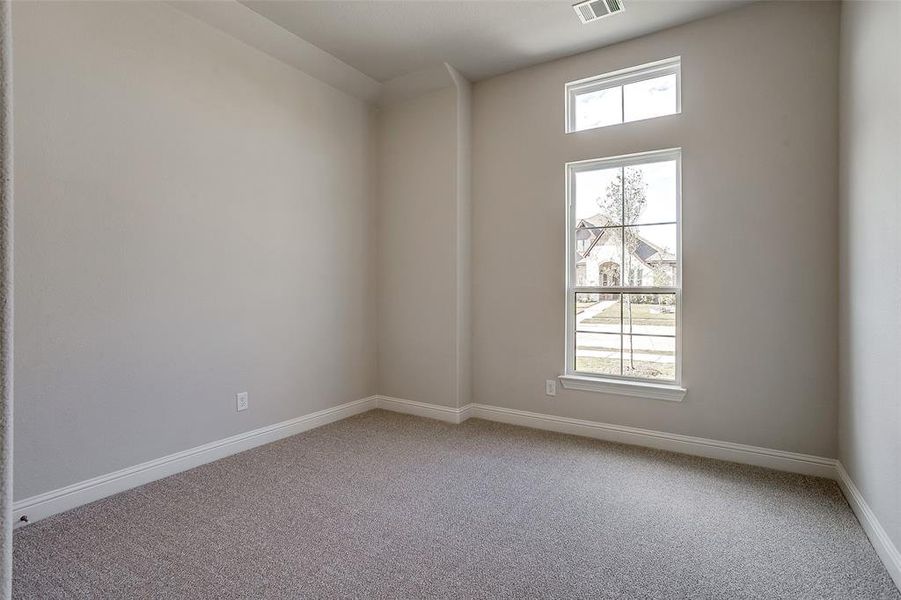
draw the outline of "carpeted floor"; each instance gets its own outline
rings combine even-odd
[[[709,460],[472,420],[458,426],[377,410],[200,467],[22,528],[15,533],[14,598],[84,598],[404,598],[815,599],[897,599],[901,597],[834,482]]]

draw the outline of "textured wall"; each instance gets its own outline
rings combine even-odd
[[[11,598],[12,550],[12,491],[13,379],[13,307],[12,282],[13,224],[12,88],[11,3],[3,0],[0,4],[0,599]]]
[[[474,398],[477,402],[833,457],[837,455],[837,297],[837,73],[839,6],[836,2],[759,3],[624,43],[476,83],[473,95],[473,346]],[[683,373],[688,395],[681,403],[562,390],[554,399],[544,396],[544,381],[562,373],[564,357],[565,255],[564,163],[572,161],[673,147],[683,148]],[[564,83],[676,55],[683,56],[683,114],[568,135],[564,133]]]
[[[163,3],[16,3],[15,18],[17,242],[16,325],[21,334],[16,341],[16,499],[22,498],[168,454],[375,393],[374,206],[370,199],[368,106],[257,51]],[[250,410],[237,414],[234,395],[242,390],[250,393]]]
[[[897,548],[901,548],[901,370],[899,364],[901,341],[901,213],[901,13],[901,2],[843,2],[841,25],[841,157],[840,161],[841,269],[840,342],[841,354],[841,395],[839,419],[840,460]]]

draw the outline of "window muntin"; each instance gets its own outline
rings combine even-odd
[[[617,124],[681,113],[681,57],[668,59],[566,84],[566,132],[570,133]]]
[[[667,150],[567,164],[568,233],[567,254],[567,339],[566,374],[617,379],[678,383],[681,378],[679,347],[679,323],[681,299],[680,214],[680,150]]]

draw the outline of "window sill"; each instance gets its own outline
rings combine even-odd
[[[606,379],[573,375],[563,375],[559,377],[563,388],[567,389],[655,399],[678,402],[682,401],[687,391],[686,389],[677,385]]]

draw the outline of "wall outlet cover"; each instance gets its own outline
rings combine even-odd
[[[546,396],[556,396],[556,380],[546,380]]]
[[[241,392],[236,395],[236,399],[237,411],[242,411],[248,409],[249,403],[248,392]]]

